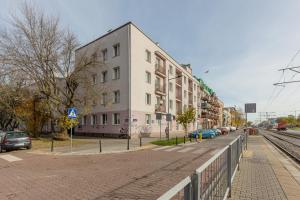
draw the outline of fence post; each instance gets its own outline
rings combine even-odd
[[[51,152],[53,152],[54,144],[54,140],[52,136],[51,145]]]
[[[139,140],[140,138],[140,148],[142,145],[142,137],[140,136]]]
[[[185,145],[185,141],[186,137],[184,135],[184,143]]]
[[[241,154],[240,149],[241,142],[240,139],[240,135],[237,141],[237,160],[238,158],[237,162],[238,168],[238,172],[240,169],[240,152]]]
[[[99,148],[100,154],[102,151],[102,143],[100,138],[99,140]]]
[[[127,150],[129,150],[129,136],[127,139]]]
[[[228,147],[227,162],[228,172],[227,170],[228,175],[227,180],[228,178],[227,183],[227,185],[229,189],[228,197],[231,197],[231,175],[232,177],[231,170],[232,172],[231,167],[232,167],[231,164],[231,157],[232,145],[229,145]]]
[[[178,145],[178,140],[176,135],[176,145]]]
[[[200,200],[201,195],[200,197],[201,190],[200,189],[201,185],[199,176],[201,176],[199,173],[198,175],[196,171],[193,175],[192,173],[191,179],[192,189],[192,196],[191,194],[192,198],[190,199],[195,200]]]
[[[189,184],[184,187],[184,200],[192,200],[191,197],[191,191],[192,187],[191,189],[192,185],[190,182]]]

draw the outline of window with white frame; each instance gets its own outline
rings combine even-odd
[[[146,82],[150,84],[151,84],[151,73],[147,71],[146,72]]]
[[[148,50],[145,51],[146,57],[146,61],[150,63],[151,63],[151,52]]]
[[[146,105],[151,105],[151,94],[147,93],[146,94],[146,98],[145,96],[146,100]]]
[[[151,124],[151,114],[146,114],[145,116],[146,120],[146,124],[149,125]]]
[[[170,75],[173,75],[173,66],[171,65],[169,65],[169,71]]]
[[[196,102],[196,96],[194,96],[194,102]]]
[[[112,79],[115,80],[120,79],[120,67],[116,67],[114,68],[113,69],[113,75]]]
[[[106,125],[107,123],[107,114],[105,113],[104,112],[101,116],[101,122],[100,120],[101,125]]]
[[[102,93],[101,98],[101,105],[106,105],[107,101],[107,93]]]
[[[194,92],[196,89],[196,84],[194,84]]]
[[[169,100],[169,107],[172,111],[173,107],[173,100]]]
[[[188,91],[184,90],[184,98],[187,98],[187,92]]]
[[[184,75],[184,84],[186,84],[186,77]]]
[[[120,43],[116,43],[118,44],[113,45],[114,57],[121,55],[120,54]]]
[[[115,104],[118,103],[120,103],[120,91],[118,90],[116,91],[114,91],[114,99],[113,99]]]
[[[120,114],[118,113],[113,113],[112,116],[112,124],[115,125],[119,125],[120,123]]]
[[[169,91],[172,92],[173,92],[173,83],[171,82],[169,82]]]
[[[97,116],[98,115],[94,114],[92,115],[91,116],[91,125],[96,125],[97,123]]]
[[[107,71],[103,71],[101,74],[101,82],[103,83],[107,82]]]
[[[102,56],[103,62],[107,61],[107,49],[103,49],[102,52]]]

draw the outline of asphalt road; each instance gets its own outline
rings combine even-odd
[[[0,194],[0,199],[10,199],[35,200],[47,199],[51,200],[98,199],[155,199],[173,187],[178,182],[187,176],[192,174],[194,170],[206,161],[219,150],[224,147],[237,137],[238,133],[232,133],[225,136],[220,136],[214,139],[184,146],[160,148],[149,149],[132,152],[114,154],[86,155],[39,155],[31,153],[27,151],[17,151],[0,154],[0,175],[1,179]]]

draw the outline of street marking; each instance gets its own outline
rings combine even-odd
[[[5,160],[9,162],[11,162],[23,160],[23,159],[17,157],[12,155],[6,154],[8,155],[1,155],[0,158]]]
[[[165,146],[161,147],[153,149],[152,150],[156,151],[166,149],[172,147],[170,146]]]
[[[181,150],[177,151],[182,153],[187,152],[194,149],[194,147],[189,147],[185,148]]]
[[[210,155],[214,155],[220,151],[222,149],[217,149],[215,150],[210,153]]]
[[[164,151],[170,152],[181,148],[183,147],[172,147],[174,148],[167,149]]]
[[[201,149],[197,150],[191,153],[196,154],[201,154],[205,152],[206,151],[208,150],[206,149]]]

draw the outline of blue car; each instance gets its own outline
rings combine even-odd
[[[212,138],[216,137],[216,132],[215,131],[211,129],[206,129],[208,130],[203,130],[202,133],[202,137],[203,139]]]

